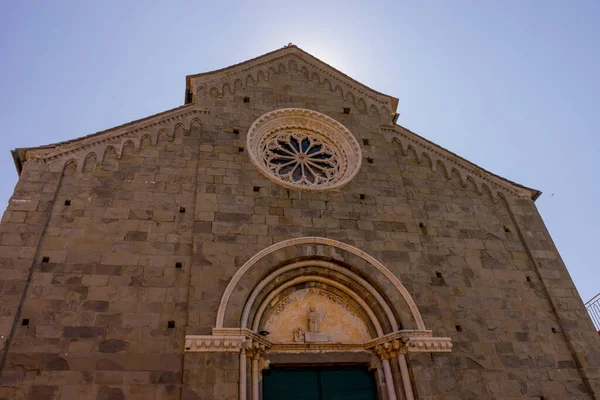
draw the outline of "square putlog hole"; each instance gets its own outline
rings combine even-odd
[[[455,328],[457,332],[462,332],[462,326],[460,325],[456,325]]]
[[[168,329],[172,329],[175,328],[175,321],[168,321],[167,327]]]
[[[239,134],[239,129],[235,128],[233,130],[234,135],[235,134]]]
[[[70,206],[71,204],[71,200],[67,199],[66,201],[65,199],[64,205],[66,206]]]
[[[260,187],[258,186],[254,186],[253,189],[254,192],[260,192]]]
[[[249,103],[250,101],[250,97],[247,96],[243,98],[243,102],[245,103]]]
[[[176,262],[175,264],[175,268],[180,269],[182,268],[182,263],[180,262]]]
[[[22,326],[28,326],[30,321],[30,320],[26,318],[22,320]]]
[[[179,210],[180,213],[185,213],[186,210],[185,207],[180,207]]]
[[[47,256],[43,256],[45,257],[42,257],[42,263],[49,263],[50,259],[51,258]]]

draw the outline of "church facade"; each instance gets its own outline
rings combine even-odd
[[[273,52],[224,69],[186,77],[185,105],[124,125],[62,143],[12,151],[20,178],[0,225],[0,334],[3,344],[0,362],[0,399],[56,400],[345,399],[595,399],[600,397],[600,340],[534,203],[541,192],[499,177],[396,124],[398,99],[370,89],[291,44]]]

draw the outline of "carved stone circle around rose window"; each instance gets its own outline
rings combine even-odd
[[[359,144],[350,131],[337,121],[323,114],[311,110],[295,108],[274,110],[258,118],[249,129],[247,137],[247,148],[252,162],[266,177],[288,188],[303,190],[319,191],[336,189],[348,183],[356,174],[360,168],[362,158]]]

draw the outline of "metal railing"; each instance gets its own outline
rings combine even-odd
[[[587,302],[585,304],[586,309],[588,312],[596,329],[600,332],[600,293],[599,293]]]

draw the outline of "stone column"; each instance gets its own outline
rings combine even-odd
[[[390,363],[389,359],[397,356],[400,349],[403,348],[403,344],[398,340],[393,340],[395,341],[382,343],[373,348],[373,352],[381,359],[383,367],[386,384],[388,392],[388,396],[390,400],[397,400],[395,385],[396,387],[393,377]]]
[[[389,359],[385,358],[387,359],[382,359],[382,363],[385,377],[389,400],[397,400],[394,382],[393,378],[390,364]]]
[[[410,379],[410,377],[406,360],[406,357],[404,353],[399,354],[397,358],[400,369],[405,396],[406,400],[414,400],[414,396]]]
[[[252,359],[252,400],[259,400],[259,378],[258,373],[259,375],[258,366],[258,356],[254,355]]]
[[[250,344],[246,350],[246,355],[251,357],[251,378],[252,396],[251,400],[260,400],[260,367],[263,356],[265,352],[265,345],[255,342]],[[240,386],[240,392],[242,389]],[[240,385],[241,387],[241,380]]]
[[[240,367],[239,387],[239,400],[247,400],[247,364],[246,349],[243,345],[240,352],[240,362],[239,369]]]

